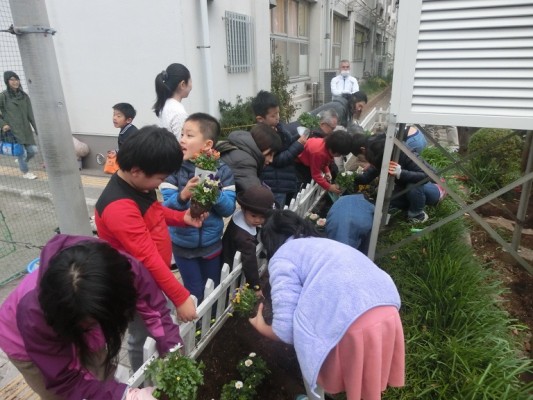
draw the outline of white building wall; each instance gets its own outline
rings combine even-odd
[[[200,7],[201,0],[159,0],[152,2],[137,0],[92,1],[66,0],[47,0],[47,6],[51,25],[57,32],[54,39],[61,76],[73,133],[95,135],[117,135],[111,121],[112,107],[116,102],[129,102],[135,107],[138,113],[134,123],[139,126],[158,122],[151,108],[155,100],[154,78],[172,62],[180,62],[188,67],[192,74],[193,89],[189,97],[182,102],[189,113],[209,110],[205,100],[206,87],[201,50],[196,47],[202,45]],[[269,13],[269,0],[215,0],[208,3],[211,58],[213,63],[209,67],[213,78],[212,97],[216,104],[220,98],[233,101],[237,94],[246,97],[254,95],[258,88],[270,88]],[[248,15],[253,18],[255,45],[255,64],[251,72],[230,74],[226,71],[226,40],[223,16],[226,10]]]

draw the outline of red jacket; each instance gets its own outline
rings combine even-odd
[[[143,263],[161,289],[178,308],[191,294],[176,278],[170,270],[172,251],[172,244],[167,225],[186,227],[183,218],[186,211],[177,211],[164,207],[158,202],[155,191],[144,193],[133,188],[116,174],[114,174],[95,205],[95,221],[97,228],[98,236],[111,244],[116,249],[127,252]]]
[[[327,191],[331,184],[326,180],[322,174],[330,173],[329,164],[332,162],[333,158],[328,149],[326,148],[324,139],[320,138],[309,138],[305,144],[303,152],[299,154],[298,159],[301,163],[309,167],[312,179]]]

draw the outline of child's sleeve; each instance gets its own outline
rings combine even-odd
[[[322,174],[323,170],[326,172],[330,171],[328,167],[324,165],[324,159],[317,154],[312,154],[310,158],[310,172],[313,179],[316,183],[326,190],[329,190],[330,184],[325,178]]]
[[[161,193],[163,197],[163,206],[167,207],[173,210],[187,210],[190,206],[190,201],[182,201],[180,198],[180,192],[178,178],[176,175],[173,174],[168,176],[166,180],[161,184],[159,188]]]

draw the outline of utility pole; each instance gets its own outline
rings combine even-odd
[[[45,1],[41,0],[10,0],[13,19],[13,31],[17,36],[21,57],[34,111],[40,147],[45,163],[60,229],[62,233],[72,234],[91,235],[88,212],[74,149],[71,131],[61,83],[53,40],[54,31],[50,26]]]

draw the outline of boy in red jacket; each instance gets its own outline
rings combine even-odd
[[[113,175],[97,202],[95,208],[95,221],[99,237],[107,241],[116,249],[127,252],[143,263],[161,289],[176,307],[178,318],[184,321],[191,321],[197,318],[196,308],[188,290],[178,281],[170,270],[172,248],[168,225],[201,227],[203,218],[194,220],[188,211],[177,211],[162,206],[157,199],[155,190],[169,174],[179,169],[183,159],[183,153],[174,135],[164,128],[153,126],[146,126],[130,135],[117,154],[117,159],[120,169]],[[141,319],[137,315],[129,327],[130,336],[128,339],[129,351],[132,369],[136,370],[143,364],[142,349],[148,333]]]

